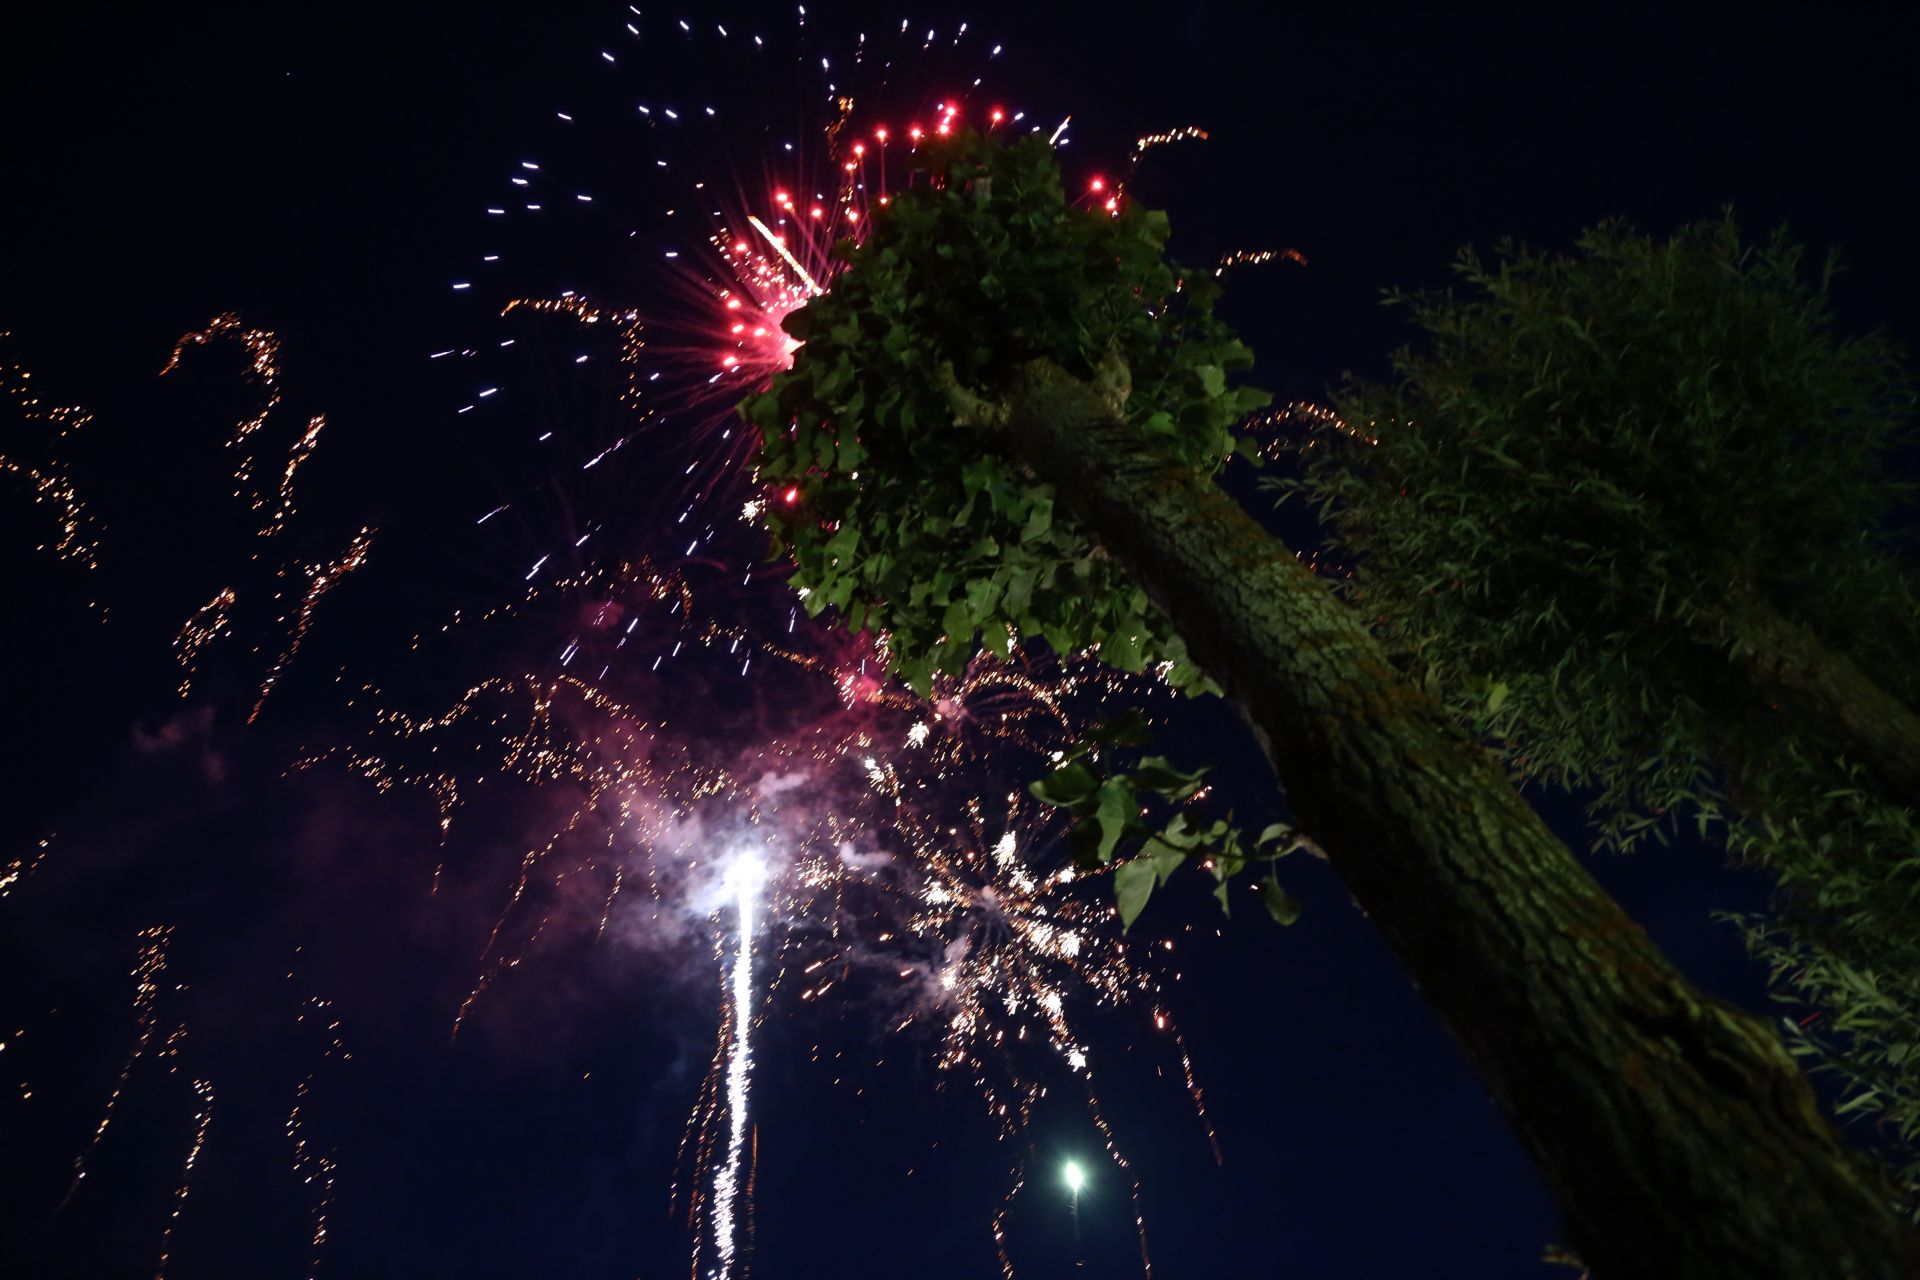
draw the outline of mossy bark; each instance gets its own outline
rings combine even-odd
[[[1898,1215],[1883,1175],[1837,1139],[1800,1074],[1765,1022],[1703,995],[1682,977],[1516,794],[1495,759],[1459,734],[1440,705],[1398,675],[1359,618],[1207,477],[1166,462],[1089,387],[1048,364],[1028,366],[1005,397],[1007,441],[1141,585],[1252,726],[1306,830],[1407,966],[1502,1105],[1564,1209],[1568,1240],[1599,1277],[1632,1280],[1654,1277],[1890,1279],[1920,1275],[1920,1246]]]

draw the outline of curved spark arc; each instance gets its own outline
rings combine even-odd
[[[31,461],[13,454],[16,444],[10,437],[0,449],[0,476],[19,475],[29,484],[31,503],[55,509],[52,539],[38,543],[35,549],[59,559],[72,561],[89,571],[98,570],[101,527],[75,483],[65,451],[74,436],[91,424],[92,414],[77,405],[47,405],[36,392],[32,371],[10,359],[0,359],[0,404],[11,408],[27,439],[37,439],[40,456]],[[0,330],[0,345],[12,338],[11,331]],[[102,605],[90,599],[88,607],[105,614]]]

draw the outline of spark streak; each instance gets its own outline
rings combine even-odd
[[[737,934],[729,987],[732,1033],[725,1076],[729,1117],[729,1132],[726,1159],[715,1176],[713,1225],[719,1265],[713,1276],[720,1280],[731,1276],[736,1255],[736,1205],[747,1126],[747,1105],[752,1061],[750,1035],[753,1010],[753,941],[757,900],[765,875],[765,868],[752,854],[743,855],[730,871],[727,882],[737,914]]]
[[[762,237],[766,239],[780,257],[790,266],[806,285],[812,297],[824,292],[818,283],[807,271],[787,247],[782,238],[774,234],[758,216],[749,214],[747,220]]]
[[[37,440],[39,455],[32,463],[14,454],[15,432],[0,440],[0,475],[19,475],[29,484],[33,504],[55,508],[56,534],[52,541],[40,543],[35,549],[74,562],[91,571],[98,568],[100,525],[84,503],[70,471],[64,448],[91,422],[91,414],[77,406],[47,406],[35,392],[31,371],[16,363],[0,361],[0,404],[9,404],[26,431],[19,434],[19,443]],[[8,331],[0,331],[0,343],[12,337]]]

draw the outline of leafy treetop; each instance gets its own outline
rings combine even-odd
[[[1217,286],[1205,273],[1186,275],[1165,257],[1166,216],[1127,204],[1116,214],[1069,204],[1052,150],[1036,137],[1003,146],[969,135],[930,150],[924,174],[875,218],[865,243],[838,248],[846,264],[827,293],[787,318],[786,330],[803,344],[792,367],[743,408],[762,436],[758,478],[796,498],[766,504],[778,552],[790,553],[809,613],[839,609],[849,629],[883,631],[893,667],[924,694],[935,671],[958,672],[981,644],[1002,656],[1018,640],[1040,636],[1061,656],[1096,647],[1107,663],[1132,672],[1159,665],[1171,684],[1189,688],[1202,681],[1177,634],[1056,501],[1056,495],[983,427],[958,424],[955,402],[1000,388],[1026,362],[1043,359],[1099,386],[1118,412],[1187,465],[1211,472],[1234,449],[1230,425],[1266,400],[1263,392],[1227,388],[1228,372],[1251,364],[1251,354],[1212,313]]]
[[[1742,920],[1779,993],[1808,1011],[1783,1023],[1790,1045],[1839,1078],[1840,1113],[1869,1117],[1920,1211],[1920,826],[1910,795],[1875,782],[1886,753],[1865,751],[1826,715],[1793,705],[1743,673],[1750,660],[1785,670],[1852,663],[1904,708],[1920,707],[1920,618],[1910,566],[1897,539],[1907,487],[1889,461],[1911,422],[1913,386],[1890,342],[1838,335],[1829,308],[1833,258],[1816,274],[1782,232],[1752,249],[1729,218],[1684,228],[1663,244],[1610,222],[1585,234],[1573,255],[1544,255],[1503,243],[1494,266],[1463,253],[1460,294],[1389,295],[1425,331],[1421,349],[1398,352],[1390,386],[1351,383],[1337,399],[1347,431],[1321,431],[1305,443],[1302,477],[1281,484],[1313,496],[1356,562],[1355,592],[1402,659],[1479,728],[1503,740],[1518,768],[1553,783],[1598,787],[1603,837],[1626,846],[1684,812],[1706,829],[1724,819],[1729,850],[1773,874],[1780,891],[1771,917]]]
[[[1912,581],[1881,525],[1906,488],[1882,463],[1905,429],[1914,394],[1894,348],[1882,339],[1837,336],[1828,307],[1833,258],[1809,281],[1801,249],[1782,234],[1748,248],[1730,218],[1685,227],[1663,243],[1611,222],[1585,233],[1573,255],[1542,254],[1503,241],[1491,266],[1469,249],[1457,261],[1462,293],[1390,294],[1425,333],[1422,349],[1397,352],[1389,386],[1351,382],[1336,399],[1349,432],[1322,431],[1305,451],[1304,488],[1356,560],[1356,594],[1410,661],[1511,745],[1529,775],[1571,785],[1599,785],[1614,837],[1629,841],[1677,804],[1714,801],[1708,784],[1727,725],[1767,714],[1728,668],[1757,615],[1784,616],[1842,646],[1890,687],[1912,686],[1907,657],[1916,641]],[[1867,615],[1900,621],[1869,636],[1857,629]]]

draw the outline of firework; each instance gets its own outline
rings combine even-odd
[[[288,666],[297,655],[311,627],[314,615],[322,599],[348,575],[363,566],[371,547],[374,529],[362,528],[342,554],[333,561],[302,566],[301,571],[307,583],[282,652],[266,673],[259,687],[257,699],[248,717],[249,724],[258,718],[270,693]],[[214,598],[216,605],[224,597],[229,606],[232,602],[232,593],[228,591]],[[219,624],[225,625],[223,613]]]
[[[99,526],[89,507],[84,503],[65,454],[74,437],[89,425],[92,415],[76,405],[47,405],[34,389],[32,372],[15,362],[0,363],[0,392],[19,419],[19,440],[0,440],[0,475],[19,476],[30,486],[32,503],[56,509],[54,540],[38,544],[35,549],[75,563],[90,571],[99,568]],[[11,333],[0,330],[0,343],[11,339]],[[100,609],[98,602],[88,602],[91,608]],[[34,455],[30,462],[21,451]]]
[[[1299,250],[1289,248],[1282,250],[1261,249],[1257,250],[1234,250],[1222,255],[1219,259],[1213,274],[1218,278],[1234,267],[1266,264],[1276,262],[1293,262],[1305,266],[1307,259]]]
[[[227,313],[214,317],[205,328],[189,332],[178,339],[161,371],[162,377],[179,369],[184,350],[222,340],[238,341],[248,358],[245,378],[261,388],[264,397],[256,413],[239,420],[225,444],[235,455],[233,496],[245,502],[251,511],[267,511],[256,533],[265,539],[281,533],[294,510],[294,482],[297,471],[312,456],[326,422],[324,414],[311,417],[301,434],[289,444],[276,488],[271,494],[258,480],[262,467],[259,434],[285,400],[280,380],[280,339],[270,331],[247,327],[237,314]]]
[[[168,926],[153,926],[141,931],[137,962],[133,972],[136,1032],[133,1046],[124,1060],[96,1125],[84,1150],[75,1158],[72,1178],[62,1205],[72,1200],[87,1175],[87,1164],[110,1128],[135,1066],[150,1050],[158,1025],[156,1002],[160,993],[160,978],[167,966],[167,950],[172,931]]]
[[[724,1160],[714,1177],[713,1204],[714,1249],[720,1263],[714,1273],[718,1280],[724,1280],[732,1274],[738,1247],[735,1218],[740,1185],[740,1171],[748,1125],[747,1107],[752,1059],[750,1035],[755,1005],[752,979],[756,910],[766,871],[754,855],[738,856],[728,872],[725,885],[735,912],[734,954],[728,986],[727,1019],[731,1029],[726,1056],[725,1089],[729,1128]]]
[[[582,787],[581,801],[527,848],[454,1029],[553,926],[562,883],[586,875],[607,885],[591,927],[602,937],[619,895],[639,889],[650,921],[700,899],[715,825],[754,831],[780,850],[751,891],[723,895],[713,938],[724,976],[721,1019],[707,1076],[685,1130],[677,1189],[694,1233],[693,1274],[729,1275],[739,1261],[752,1023],[791,971],[803,1004],[827,1000],[847,967],[884,965],[893,946],[939,943],[941,964],[902,963],[909,1010],[888,1028],[904,1036],[938,1023],[937,1061],[978,1088],[1006,1140],[1019,1141],[1051,1070],[1078,1080],[1109,1156],[1134,1191],[1143,1265],[1148,1266],[1136,1183],[1099,1110],[1087,1052],[1069,1007],[1153,1004],[1157,1026],[1169,1026],[1147,962],[1119,938],[1099,887],[1082,893],[1071,868],[1025,869],[1052,847],[1040,821],[985,848],[935,838],[956,805],[973,827],[985,822],[977,791],[990,751],[1037,763],[1065,748],[1100,703],[1173,696],[1152,682],[1118,677],[1090,658],[980,657],[922,702],[886,678],[885,637],[842,638],[804,619],[776,575],[757,570],[759,509],[784,495],[756,490],[732,406],[792,360],[782,319],[833,284],[836,243],[855,239],[914,176],[914,152],[958,128],[1046,130],[1021,111],[979,94],[980,76],[960,76],[960,92],[901,92],[913,54],[967,48],[969,37],[905,29],[804,68],[812,128],[748,130],[771,154],[760,175],[741,177],[738,125],[669,75],[622,110],[665,189],[652,218],[628,208],[616,248],[593,233],[613,205],[564,149],[581,111],[556,114],[560,153],[517,160],[487,218],[534,237],[521,251],[492,253],[454,288],[470,295],[553,235],[555,220],[578,226],[569,241],[650,263],[651,287],[637,296],[591,286],[595,263],[576,262],[567,290],[510,290],[497,309],[512,336],[432,353],[467,382],[455,412],[502,414],[528,361],[557,335],[536,322],[568,321],[581,345],[560,366],[582,380],[609,368],[619,417],[558,415],[529,422],[528,437],[569,481],[565,524],[526,551],[516,600],[446,621],[442,629],[560,619],[544,650],[561,675],[529,674],[479,685],[442,712],[419,718],[378,710],[378,730],[405,740],[492,729],[492,767],[536,786],[564,779]],[[434,792],[445,832],[463,795],[489,778],[403,764],[401,758],[475,758],[457,747],[392,741],[332,753],[381,787],[413,782]],[[745,58],[755,84],[772,79],[762,39],[678,23],[647,33],[630,33],[688,57]],[[925,883],[877,902],[838,850],[888,840]],[[737,727],[714,725],[710,693],[728,675],[745,682],[757,746],[741,749]],[[523,487],[485,500],[476,527],[515,512],[523,529],[539,529],[546,499]],[[1094,176],[1084,200],[1117,210],[1120,187]],[[1138,152],[1205,133],[1189,127],[1140,139]],[[650,521],[583,513],[593,501],[648,514]],[[1007,1051],[1042,1042],[1051,1050],[1044,1064]],[[768,982],[756,988],[756,943],[764,938]],[[993,1222],[996,1246],[1021,1170]],[[771,795],[768,776],[806,783]]]
[[[215,1089],[210,1081],[196,1078],[191,1083],[197,1102],[194,1118],[194,1130],[172,1198],[172,1203],[163,1231],[154,1280],[164,1280],[170,1266],[173,1236],[190,1194],[193,1174],[206,1141],[214,1111]]]
[[[976,1092],[1011,1156],[1009,1185],[990,1222],[1002,1271],[1013,1274],[1003,1229],[1024,1179],[1033,1109],[1052,1083],[1071,1079],[1132,1202],[1143,1270],[1151,1271],[1138,1183],[1101,1110],[1084,1020],[1098,1010],[1148,1011],[1177,1054],[1197,1114],[1207,1120],[1189,1058],[1171,1028],[1148,947],[1120,936],[1106,889],[1062,861],[1057,829],[1005,794],[1008,769],[1029,777],[1067,747],[1104,703],[1169,704],[1173,694],[1151,679],[1116,675],[1088,655],[984,654],[922,701],[888,678],[885,636],[846,637],[806,619],[778,569],[761,565],[760,510],[791,498],[757,486],[733,406],[793,358],[781,320],[833,285],[837,256],[915,176],[914,152],[958,128],[1064,133],[980,88],[1000,49],[966,33],[902,29],[790,65],[760,37],[716,23],[643,32],[598,60],[617,71],[657,44],[700,72],[651,82],[645,99],[599,86],[578,93],[634,130],[645,180],[590,181],[607,163],[564,140],[590,108],[557,112],[554,153],[516,158],[486,216],[501,243],[452,286],[486,301],[488,336],[432,353],[460,415],[491,415],[490,436],[515,440],[453,534],[498,560],[506,588],[414,629],[398,679],[341,681],[365,733],[304,750],[294,769],[336,765],[382,791],[415,787],[432,798],[442,850],[426,894],[458,872],[458,816],[477,795],[543,789],[545,819],[528,829],[448,1030],[457,1039],[491,992],[545,942],[573,931],[599,942],[647,936],[666,963],[721,980],[711,1065],[689,1114],[671,1198],[686,1207],[695,1280],[744,1274],[751,1245],[754,1029],[787,999],[806,1006],[854,996],[847,974],[887,975],[885,1030]],[[278,567],[272,591],[223,584],[189,614],[173,640],[184,697],[214,642],[234,634],[239,605],[272,597],[275,658],[256,681],[250,724],[299,656],[326,595],[367,564],[376,531],[363,526],[336,556],[262,558],[298,515],[296,484],[323,437],[324,415],[286,422],[278,337],[225,314],[179,339],[164,372],[211,342],[238,343],[260,400],[227,434],[234,497],[250,514],[246,562]],[[310,1134],[312,1072],[298,1082],[285,1121],[293,1173],[308,1190],[310,1276],[329,1238],[337,1159]],[[164,930],[143,949],[135,1044],[74,1180],[106,1131],[128,1077],[157,1034],[150,987],[167,960]],[[213,1073],[194,1074],[195,1127],[162,1242],[161,1273],[213,1115]],[[704,103],[707,83],[743,83],[805,113],[794,127]],[[489,653],[488,674],[444,688],[454,642]],[[331,1004],[313,996],[300,1013],[324,1030],[321,1064],[343,1058]],[[1115,210],[1120,185],[1092,176],[1083,202]],[[1206,134],[1192,127],[1140,138],[1133,160],[1152,147]],[[743,137],[765,163],[742,177]],[[9,864],[0,897],[38,856]]]
[[[34,873],[45,860],[55,836],[51,834],[38,840],[27,853],[10,859],[0,871],[0,899],[7,897]]]
[[[911,804],[897,772],[873,762],[868,772],[874,789],[895,804],[892,825],[905,853],[883,882],[903,916],[894,935],[910,953],[896,971],[907,992],[906,1010],[893,1029],[899,1034],[923,1019],[938,1029],[938,1065],[970,1082],[1006,1141],[1020,1141],[1053,1072],[1063,1069],[1076,1081],[1108,1157],[1130,1190],[1143,1273],[1152,1275],[1139,1183],[1100,1108],[1089,1050],[1073,1018],[1074,1005],[1151,1007],[1155,1028],[1173,1034],[1154,967],[1137,946],[1116,935],[1114,910],[1106,895],[1085,893],[1079,870],[1063,860],[1049,814],[1030,817],[1018,792],[1006,796],[996,822],[982,799],[968,799],[963,826],[938,826]],[[993,1233],[1004,1276],[1014,1269],[1004,1246],[1004,1219],[1025,1181],[1022,1155],[994,1220]],[[1184,1046],[1174,1037],[1192,1102],[1218,1157],[1218,1147]]]

